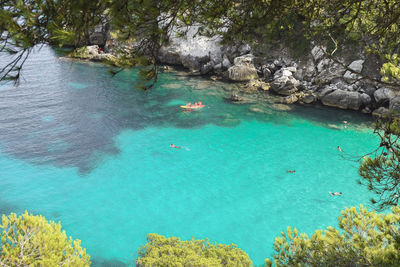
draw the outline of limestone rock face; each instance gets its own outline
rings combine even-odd
[[[385,88],[380,88],[374,92],[373,96],[378,105],[381,105],[385,103],[389,103],[391,99],[395,97],[395,94],[391,89],[387,88],[383,87]]]
[[[175,65],[179,65],[182,64],[180,52],[177,47],[171,46],[169,47],[162,47],[159,52],[159,57],[161,62],[165,64]]]
[[[181,37],[178,32],[173,30],[171,36],[169,45],[161,48],[159,52],[158,57],[161,63],[176,65],[182,65],[189,69],[192,72],[198,72],[202,70],[211,70],[210,66],[214,66],[223,62],[222,47],[220,44],[221,38],[220,36],[210,37],[201,36],[196,34],[198,30],[198,26],[191,26],[188,31],[185,37]],[[206,67],[202,66],[209,63],[208,62],[213,62]]]
[[[327,94],[321,98],[322,103],[327,106],[336,107],[343,109],[346,109],[359,110],[360,107],[362,103],[360,95],[358,92],[351,92],[338,89],[338,90],[331,91],[333,92]]]
[[[182,65],[187,68],[192,72],[199,72],[202,68],[204,64],[209,61],[209,57],[206,55],[201,57],[197,56],[194,56],[189,54],[189,55],[182,56],[181,59]],[[208,69],[212,69],[212,65],[211,68],[209,68],[205,67]]]
[[[234,59],[234,65],[229,68],[228,71],[228,78],[233,81],[249,81],[253,79],[257,79],[258,75],[257,70],[252,63],[253,56],[251,55],[244,55],[246,56],[241,56]]]

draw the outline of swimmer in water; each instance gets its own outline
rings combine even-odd
[[[334,193],[330,192],[329,191],[330,196],[336,196],[334,195],[341,196],[342,194],[342,192],[332,192]]]
[[[173,144],[171,144],[170,147],[173,148],[180,149],[182,147],[179,147]]]
[[[297,171],[295,170],[287,170],[287,173],[295,173]]]
[[[338,151],[343,152],[341,148],[339,147],[341,146],[337,146]]]

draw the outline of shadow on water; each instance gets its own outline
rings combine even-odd
[[[209,124],[225,127],[235,127],[245,120],[257,120],[263,122],[290,125],[296,116],[326,126],[330,124],[339,124],[344,120],[357,122],[366,121],[365,117],[339,110],[278,105],[271,96],[266,102],[265,94],[248,97],[249,103],[239,105],[223,100],[230,95],[234,87],[228,85],[199,78],[183,76],[179,73],[167,73],[161,74],[156,88],[146,91],[137,90],[134,86],[137,77],[134,71],[123,71],[113,78],[107,73],[108,68],[100,64],[85,63],[57,60],[52,49],[45,48],[29,59],[24,70],[24,79],[19,86],[5,85],[0,88],[0,146],[5,154],[36,164],[49,164],[59,167],[76,167],[81,174],[88,174],[101,160],[102,155],[114,155],[120,152],[115,145],[115,137],[125,129],[138,130],[148,127],[175,127],[185,129],[197,128]],[[208,106],[199,112],[182,112],[179,107],[187,101],[196,101],[201,99]]]
[[[116,259],[111,259],[111,260],[99,258],[95,258],[93,259],[92,260],[92,266],[95,267],[123,267],[134,266],[134,264],[131,264],[129,265]]]
[[[8,215],[13,212],[18,214],[22,212],[22,210],[16,205],[12,204],[8,202],[3,199],[0,199],[0,217],[1,219],[2,215]]]

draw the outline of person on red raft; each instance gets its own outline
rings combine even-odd
[[[173,144],[171,144],[170,147],[173,148],[180,149],[182,147],[179,147]]]

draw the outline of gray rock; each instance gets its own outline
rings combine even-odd
[[[268,79],[270,79],[272,76],[272,71],[268,68],[265,66],[263,66],[262,70],[263,78]]]
[[[247,64],[253,64],[253,60],[254,56],[252,54],[248,54],[246,55],[245,55],[234,58],[234,65]]]
[[[291,72],[292,73],[296,73],[297,69],[296,67],[292,66],[284,68],[286,69],[286,70]]]
[[[247,64],[249,65],[241,64],[239,65],[235,65],[229,68],[228,71],[228,76],[230,80],[235,81],[249,81],[253,79],[257,79],[258,77],[257,71],[253,65]]]
[[[342,90],[335,90],[328,94],[327,94],[321,98],[321,102],[325,105],[328,106],[337,107],[343,109],[348,109],[359,110],[360,107],[362,103],[360,95],[358,92],[350,92]]]
[[[330,93],[335,90],[337,90],[337,88],[332,85],[328,85],[330,86],[326,86],[322,88],[322,89],[317,92],[317,95],[319,99],[323,98],[326,95]]]
[[[383,87],[384,88],[380,88],[374,92],[373,96],[378,105],[383,105],[381,104],[389,103],[391,99],[395,97],[396,96],[394,92],[391,89]]]
[[[181,56],[179,52],[176,47],[162,47],[159,51],[159,55],[158,55],[161,62],[165,64],[176,65],[182,65]]]
[[[299,80],[302,80],[311,81],[312,79],[316,74],[316,68],[313,60],[309,59],[301,68],[300,67],[294,75],[295,78]]]
[[[360,88],[362,88],[363,91],[370,96],[373,96],[375,91],[376,91],[376,87],[373,85],[369,83],[361,83]]]
[[[342,77],[345,71],[344,67],[328,59],[325,59],[320,61],[320,62],[317,66],[318,73],[316,77],[314,78],[314,82],[319,85],[323,85],[331,83],[332,80],[339,77]]]
[[[279,94],[282,95],[288,95],[292,94],[297,91],[298,91],[298,87],[301,83],[292,76],[292,72],[290,71],[286,68],[281,68],[281,69],[276,72],[275,71],[274,78],[271,84],[271,88],[274,92]]]
[[[258,77],[257,71],[253,64],[252,63],[253,56],[251,55],[246,55],[244,56],[238,57],[234,59],[234,66],[231,66],[228,70],[228,78],[233,81],[249,81],[253,79],[257,79]]]
[[[222,66],[223,68],[228,69],[230,67],[231,67],[232,64],[231,63],[226,55],[224,55],[222,62]]]
[[[200,70],[200,66],[211,60],[216,64],[220,63],[222,60],[222,47],[220,44],[221,36],[209,37],[202,36],[197,34],[199,26],[191,26],[186,33],[186,36],[182,37],[177,29],[173,29],[170,39],[170,43],[167,47],[162,47],[159,52],[158,57],[161,63],[188,66],[191,71]],[[200,61],[200,65],[193,63],[194,59]],[[204,57],[208,60],[203,61]]]
[[[209,62],[201,66],[200,72],[202,75],[210,73],[213,69],[214,67],[214,63],[211,61],[209,61]]]
[[[363,108],[361,112],[365,114],[370,114],[372,112],[370,108],[369,107],[365,107],[364,110]]]
[[[361,93],[360,95],[361,101],[364,106],[366,106],[370,105],[372,100],[370,96],[369,95],[365,93]]]
[[[343,77],[348,83],[352,83],[362,78],[361,76],[348,70],[347,70],[344,75]],[[361,73],[363,66],[364,60],[355,60],[357,61],[353,61],[348,67],[350,69],[358,73]]]
[[[294,94],[291,95],[284,97],[283,96],[282,103],[287,104],[292,104],[297,102],[298,101],[298,97]]]
[[[241,45],[238,49],[238,50],[240,54],[241,55],[248,54],[251,50],[251,46],[248,44],[245,44]]]
[[[397,96],[393,98],[390,100],[389,110],[400,114],[400,96]]]
[[[361,72],[363,68],[364,60],[360,60],[362,59],[354,61],[347,67],[350,69],[356,72],[361,73]]]
[[[182,61],[182,65],[187,68],[191,71],[199,71],[201,66],[201,65],[197,57],[190,55],[185,55],[187,56],[183,56]]]
[[[229,99],[230,101],[235,102],[241,101],[244,99],[235,93],[234,93],[232,94],[231,95]]]
[[[376,117],[382,117],[384,115],[389,113],[389,110],[387,108],[383,107],[379,107],[378,109],[375,109],[372,113],[373,116]]]
[[[302,102],[308,104],[309,104],[313,103],[317,101],[317,96],[311,93],[305,93],[301,99]]]
[[[258,90],[267,91],[269,90],[270,86],[269,84],[261,80],[257,79],[252,79],[254,80],[250,80],[246,85],[241,87],[243,92],[253,92]]]
[[[222,64],[220,63],[215,65],[214,66],[213,68],[215,72],[223,71],[222,70]]]
[[[324,50],[320,47],[319,46],[315,46],[311,51],[312,56],[314,59],[314,61],[319,61],[324,55]]]

